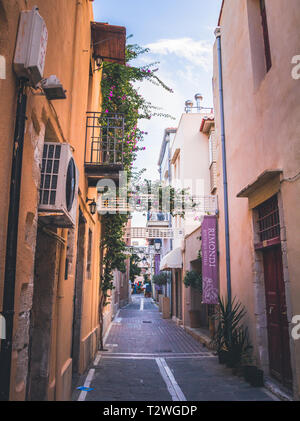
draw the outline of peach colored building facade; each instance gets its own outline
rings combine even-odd
[[[101,73],[95,59],[91,37],[91,23],[93,19],[92,0],[54,0],[50,2],[39,0],[0,0],[0,51],[2,68],[0,82],[0,109],[1,157],[0,174],[2,201],[0,212],[0,312],[4,307],[6,243],[10,188],[10,181],[17,97],[17,77],[13,70],[13,62],[20,12],[37,6],[47,28],[48,34],[44,76],[57,75],[66,90],[66,100],[50,101],[38,94],[42,91],[26,87],[27,102],[20,198],[14,303],[13,333],[9,399],[14,400],[70,400],[72,382],[86,369],[97,349],[99,333],[99,321],[98,306],[99,300],[101,219],[98,214],[92,214],[88,199],[97,198],[96,188],[88,183],[85,170],[86,111],[100,111],[101,101],[100,83]],[[75,193],[75,225],[68,227],[60,227],[51,222],[47,224],[47,215],[42,219],[39,210],[39,194],[44,142],[56,145],[68,144],[79,174],[78,189]],[[106,308],[107,327],[115,311],[111,305]]]
[[[292,58],[300,52],[299,32],[300,18],[300,8],[297,0],[286,2],[282,0],[248,1],[224,0],[219,22],[222,58],[225,128],[227,164],[232,297],[237,297],[247,308],[246,323],[250,330],[256,363],[270,379],[275,379],[292,393],[295,399],[300,399],[300,341],[292,338],[293,316],[300,314],[300,212],[300,180],[299,175],[300,167],[299,80],[292,78]],[[216,122],[216,171],[220,210],[219,227],[220,272],[220,295],[226,295],[226,273],[222,168],[218,51],[216,42],[214,49],[214,74],[213,81]]]
[[[207,133],[202,129],[207,119],[213,121],[213,116],[205,111],[186,113],[182,115],[175,135],[171,147],[171,185],[180,188],[190,188],[190,195],[198,197],[209,197],[211,194],[211,180],[209,160],[209,138]],[[202,298],[200,293],[190,287],[186,288],[182,282],[187,271],[195,270],[201,272],[201,265],[198,258],[198,253],[201,248],[201,217],[210,210],[202,205],[195,214],[188,213],[184,219],[179,216],[172,217],[172,226],[174,230],[183,229],[184,235],[173,239],[173,249],[181,248],[182,255],[182,267],[177,269],[172,269],[172,316],[177,322],[186,326],[190,326],[191,322],[190,317],[190,311],[199,310],[202,314],[202,326],[208,328],[207,311],[207,307],[201,304]]]

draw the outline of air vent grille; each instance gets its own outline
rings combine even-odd
[[[61,151],[61,145],[59,144],[55,145],[51,144],[44,144],[41,175],[40,194],[40,204],[45,205],[54,205],[55,203],[59,168]]]

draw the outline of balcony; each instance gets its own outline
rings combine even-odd
[[[124,116],[121,114],[108,114],[97,112],[87,112],[86,123],[85,154],[85,170],[88,180],[88,186],[96,186],[98,180],[102,178],[108,178],[118,180],[119,173],[123,168],[123,153],[124,131]]]
[[[170,223],[170,214],[168,213],[152,212],[148,212],[147,221],[147,227],[168,227]]]
[[[125,238],[138,239],[165,239],[184,238],[184,230],[180,228],[158,228],[138,227],[130,227],[132,228],[127,228],[125,234]]]

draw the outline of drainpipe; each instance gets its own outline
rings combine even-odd
[[[223,171],[223,179],[224,201],[225,232],[226,258],[226,265],[227,287],[227,294],[229,306],[229,310],[231,310],[231,282],[230,259],[230,252],[229,229],[228,202],[228,194],[227,175],[226,152],[226,139],[225,132],[224,109],[223,86],[222,63],[221,38],[221,28],[217,26],[215,33],[217,44],[218,61],[219,91],[220,112],[221,130],[222,159]]]
[[[10,188],[10,196],[8,217],[7,232],[5,270],[3,298],[2,313],[6,321],[6,339],[1,341],[0,362],[0,401],[5,401],[9,400],[10,392],[11,363],[12,357],[13,327],[16,271],[18,228],[22,165],[24,137],[25,130],[26,112],[27,99],[26,90],[26,79],[19,79],[18,84],[17,104],[13,151]]]

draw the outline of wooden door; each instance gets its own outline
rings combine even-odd
[[[292,386],[292,373],[290,361],[289,332],[288,328],[287,313],[285,294],[285,287],[283,278],[282,255],[280,244],[276,247],[268,248],[263,251],[264,270],[266,299],[266,305],[268,329],[269,353],[270,371],[272,375],[288,387]]]

